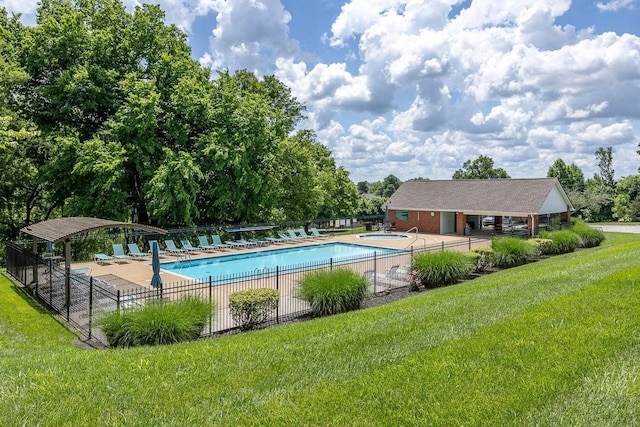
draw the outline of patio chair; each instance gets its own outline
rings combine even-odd
[[[329,236],[325,234],[320,233],[318,229],[315,227],[311,227],[310,230],[313,236],[317,237],[318,238],[329,238]]]
[[[164,240],[165,245],[168,251],[173,254],[182,254],[188,251],[178,248],[175,244],[175,242],[171,239],[166,239],[168,240]]]
[[[240,243],[236,241],[233,241],[230,240],[223,242],[230,247],[238,249],[241,248],[246,248],[247,246],[246,244]]]
[[[246,239],[239,239],[234,241],[237,243],[244,244],[246,248],[247,247],[254,247],[259,246],[259,244],[255,242],[244,240]]]
[[[297,240],[305,240],[305,238],[297,234],[295,230],[291,229],[288,229],[288,232],[291,238]]]
[[[287,241],[285,239],[272,237],[267,237],[264,239],[271,243],[287,243]]]
[[[126,262],[130,262],[130,261],[132,257],[126,254],[125,255],[124,249],[122,244],[112,244],[114,256],[116,262],[120,262],[124,263]]]
[[[153,246],[154,242],[157,246],[158,248],[158,254],[161,255],[166,254],[167,252],[163,250],[160,249],[160,247],[159,243],[155,240],[150,240],[148,241],[149,247],[149,253],[153,252],[152,251]]]
[[[198,248],[194,247],[188,239],[181,239],[180,241],[183,248],[185,250],[188,252],[198,252],[199,250]]]
[[[374,285],[382,285],[386,287],[386,289],[397,288],[407,286],[408,282],[407,275],[408,274],[406,270],[402,270],[399,265],[393,265],[383,273],[379,273],[373,270],[367,270],[364,274],[371,284],[372,292],[377,290]]]
[[[299,233],[300,237],[307,239],[314,239],[317,237],[312,235],[307,234],[305,230],[302,228],[298,229],[293,231],[297,231]]]
[[[94,260],[97,264],[102,265],[109,264],[109,261],[113,261],[113,257],[103,253],[98,253],[94,255]]]
[[[220,236],[216,234],[213,234],[211,235],[213,244],[216,248],[221,249],[226,249],[231,247],[232,246],[222,243]]]
[[[266,246],[270,244],[271,242],[267,240],[261,240],[254,238],[250,238],[249,241],[259,246]]]
[[[297,242],[302,240],[302,239],[296,236],[295,238],[288,236],[283,233],[278,233],[279,237],[284,241],[290,243],[297,243]]]
[[[140,259],[145,259],[149,257],[148,253],[141,252],[137,244],[135,243],[128,243],[129,255],[135,258]]]
[[[204,235],[200,235],[202,236],[198,236],[199,241],[199,245],[198,248],[206,251],[215,250],[218,248],[214,245],[210,245],[206,236]]]

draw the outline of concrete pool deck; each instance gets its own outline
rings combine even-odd
[[[359,233],[334,235],[321,239],[307,239],[293,243],[283,243],[248,249],[236,249],[232,248],[224,250],[206,251],[191,254],[191,259],[195,259],[269,250],[314,245],[331,242],[339,242],[396,249],[433,247],[444,244],[445,246],[459,243],[460,250],[468,250],[469,237],[462,237],[455,235],[437,235],[418,233],[401,233],[394,234],[406,234],[411,237],[404,239],[365,239],[357,237],[366,234],[381,234],[379,233]],[[134,287],[151,288],[150,283],[152,275],[151,264],[151,257],[138,260],[133,258],[127,263],[117,263],[113,261],[103,265],[93,262],[72,263],[72,268],[90,268],[92,277],[109,277],[108,281],[120,289],[130,289]],[[186,281],[183,277],[162,271],[161,275],[163,282],[167,284]],[[490,241],[483,236],[471,236],[471,247],[489,246]],[[161,256],[161,262],[173,261],[178,258],[168,253]]]

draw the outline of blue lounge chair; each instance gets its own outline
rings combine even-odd
[[[270,242],[273,243],[286,243],[286,240],[281,238],[270,237],[266,237],[265,239]]]
[[[120,261],[121,262],[129,262],[131,258],[130,256],[125,254],[124,249],[122,244],[112,244],[114,256],[116,262]]]
[[[248,246],[244,244],[234,241],[228,240],[230,241],[225,241],[225,245],[226,244],[230,247],[237,248],[235,249],[241,248],[245,248]]]
[[[310,235],[309,236],[303,228],[299,229],[294,231],[296,231],[299,233],[302,238],[309,239],[313,239],[317,237]]]
[[[247,247],[252,247],[259,246],[259,244],[255,242],[244,240],[246,239],[240,239],[235,241],[237,243],[244,244],[246,248]]]
[[[128,246],[129,251],[129,255],[135,258],[148,258],[149,254],[140,251],[140,250],[136,243],[129,243]]]
[[[102,253],[98,253],[94,255],[94,261],[98,264],[102,265],[107,264],[111,261],[113,261],[114,258],[106,254]]]
[[[164,241],[165,244],[168,251],[173,254],[182,254],[186,252],[184,249],[181,249],[176,246],[174,241],[170,239]]]
[[[297,240],[305,240],[305,238],[296,234],[295,230],[291,229],[289,229],[288,232],[291,238]]]
[[[278,233],[279,237],[284,241],[290,243],[296,243],[299,241],[301,241],[301,239],[297,237],[295,238],[293,238],[284,234],[285,233]]]
[[[159,243],[155,240],[150,240],[148,241],[149,247],[149,253],[152,253],[153,243],[157,243],[156,244],[158,248],[158,254],[161,255],[168,253],[165,251],[160,249],[160,247]]]
[[[311,227],[310,230],[313,236],[317,237],[318,238],[328,238],[329,236],[325,234],[320,233],[318,229],[315,227]]]
[[[267,240],[261,240],[254,238],[250,238],[249,241],[259,246],[266,246],[270,244],[271,243]]]
[[[206,251],[209,250],[213,250],[217,249],[215,245],[210,245],[205,235],[200,235],[202,236],[198,236],[199,241],[199,245],[198,248]]]
[[[212,237],[213,244],[216,248],[221,249],[226,249],[231,247],[232,246],[222,243],[220,236],[216,234],[214,234],[210,237]]]
[[[188,252],[198,252],[199,250],[198,248],[194,247],[188,239],[181,239],[180,241],[183,248],[185,250]]]

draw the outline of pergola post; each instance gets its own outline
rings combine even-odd
[[[33,266],[33,283],[38,283],[38,264],[37,257],[38,253],[37,246],[38,241],[37,237],[34,236],[32,240],[32,251],[34,259]]]
[[[70,239],[66,239],[64,242],[64,247],[65,269],[65,304],[68,310],[71,304],[70,291],[70,276],[71,254],[71,248]]]

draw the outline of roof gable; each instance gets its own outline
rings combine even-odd
[[[523,216],[540,213],[551,194],[553,200],[564,200],[567,207],[572,205],[556,178],[540,178],[538,179],[488,179],[466,180],[422,181],[407,181],[389,198],[388,205],[390,209],[415,210],[450,211],[464,212],[468,214],[499,214],[515,216]]]

